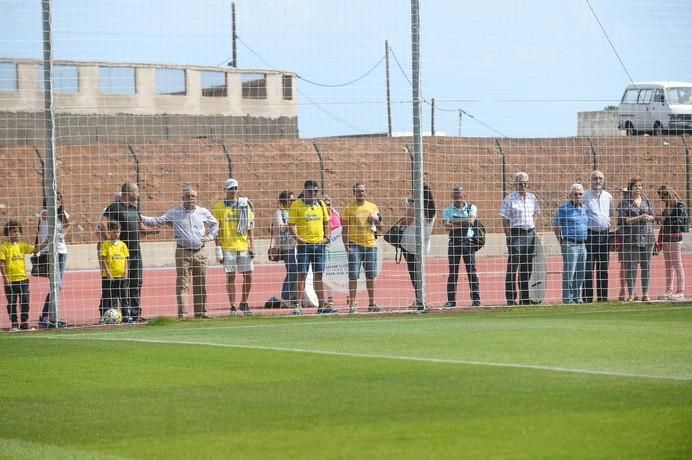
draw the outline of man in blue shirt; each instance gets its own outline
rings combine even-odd
[[[554,232],[560,244],[563,258],[562,296],[564,304],[581,303],[580,293],[584,279],[586,259],[586,241],[588,234],[588,215],[583,203],[584,190],[582,184],[573,184],[570,189],[570,201],[563,204],[558,208],[554,226]]]
[[[443,211],[443,223],[449,234],[448,251],[448,261],[449,273],[447,283],[447,294],[448,300],[442,309],[451,309],[456,307],[456,292],[460,259],[463,259],[467,274],[472,302],[472,306],[476,307],[480,306],[479,282],[475,264],[475,254],[469,239],[474,236],[472,225],[476,221],[477,210],[476,206],[464,200],[464,188],[456,184],[451,192],[452,203]]]

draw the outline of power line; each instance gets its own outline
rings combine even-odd
[[[627,76],[632,84],[635,84],[629,72],[611,40],[601,22],[596,13],[592,7],[589,0],[585,0],[587,4],[598,24],[611,47],[611,48],[619,61]]]
[[[382,63],[386,56],[382,56],[378,62],[373,66],[363,75],[355,79],[348,82],[337,84],[327,84],[315,82],[301,76],[297,75],[298,78],[310,84],[317,86],[330,88],[343,87],[348,86],[357,82],[368,76],[371,73]]]
[[[357,133],[360,132],[364,132],[366,131],[357,128],[344,120],[333,114],[327,110],[319,104],[315,102],[303,92],[296,87],[297,92],[315,107],[327,116],[337,122],[347,127]],[[238,41],[250,51],[254,55],[259,59],[269,68],[273,69],[276,68],[272,65],[256,52],[246,43],[239,37],[237,37]],[[381,59],[375,67],[383,60]]]

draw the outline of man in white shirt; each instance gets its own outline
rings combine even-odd
[[[608,274],[609,254],[612,238],[609,232],[611,219],[614,215],[613,196],[604,189],[605,178],[603,172],[594,169],[590,177],[591,187],[584,193],[584,206],[587,212],[588,220],[587,226],[588,230],[588,236],[586,241],[587,253],[586,269],[582,294],[582,298],[585,303],[595,301],[602,302],[607,301],[608,293]],[[596,277],[596,294],[594,294],[594,273]]]
[[[192,278],[194,310],[196,318],[207,318],[206,295],[206,277],[208,262],[208,257],[203,249],[206,243],[213,240],[217,237],[219,228],[217,221],[208,209],[197,206],[197,192],[192,186],[185,186],[182,190],[182,205],[174,208],[159,217],[151,217],[141,216],[143,223],[148,226],[159,227],[166,224],[172,226],[176,242],[175,258],[176,262],[176,292],[178,307],[178,317],[183,319],[186,315],[186,308],[189,285]]]
[[[514,305],[518,303],[522,305],[530,304],[529,295],[529,281],[533,268],[533,260],[535,253],[535,223],[534,219],[540,212],[540,206],[534,194],[526,192],[528,185],[528,174],[524,172],[517,172],[514,177],[515,192],[511,193],[504,198],[501,206],[500,213],[507,242],[508,258],[505,286],[506,301],[508,305]],[[517,277],[519,278],[519,299],[516,292]]]

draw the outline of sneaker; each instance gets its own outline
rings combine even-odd
[[[13,324],[10,329],[10,332],[19,332],[20,330],[18,324]]]
[[[357,313],[357,304],[353,303],[355,304],[350,304],[348,308],[348,312],[349,314],[353,314]]]
[[[235,306],[233,305],[232,304],[229,313],[230,316],[234,317],[238,315],[238,312]]]
[[[30,326],[29,324],[25,322],[20,325],[20,330],[27,331],[33,331],[37,330],[35,328]]]
[[[426,305],[424,304],[417,304],[416,308],[416,312],[419,313],[427,313],[428,311],[428,309]]]
[[[292,311],[291,314],[295,316],[298,316],[302,315],[302,309],[300,306],[296,306]]]
[[[671,298],[671,300],[684,300],[684,293],[675,293],[670,296]]]
[[[105,322],[103,318],[100,318],[98,322],[98,325],[103,326],[101,325],[105,325]],[[47,327],[46,325],[45,327]]]
[[[661,295],[657,297],[657,300],[672,300],[673,298],[672,293],[666,293],[665,295]]]
[[[241,302],[239,305],[240,310],[242,311],[244,316],[252,316],[252,313],[247,303],[248,302]]]
[[[338,310],[331,307],[325,306],[321,307],[318,307],[317,309],[317,313],[320,314],[338,314]]]
[[[123,317],[122,323],[129,324],[134,324],[135,322],[134,318],[130,317]]]
[[[442,310],[449,310],[454,309],[456,308],[456,304],[452,302],[447,302],[442,306]]]
[[[378,313],[383,311],[381,307],[375,304],[368,306],[368,312],[374,313]]]
[[[481,305],[480,301],[473,301],[472,303],[472,307],[476,308],[481,307]]]

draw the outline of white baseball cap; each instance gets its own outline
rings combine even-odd
[[[232,188],[235,187],[237,188],[239,185],[237,180],[233,178],[228,178],[224,183],[224,189],[227,190]]]

